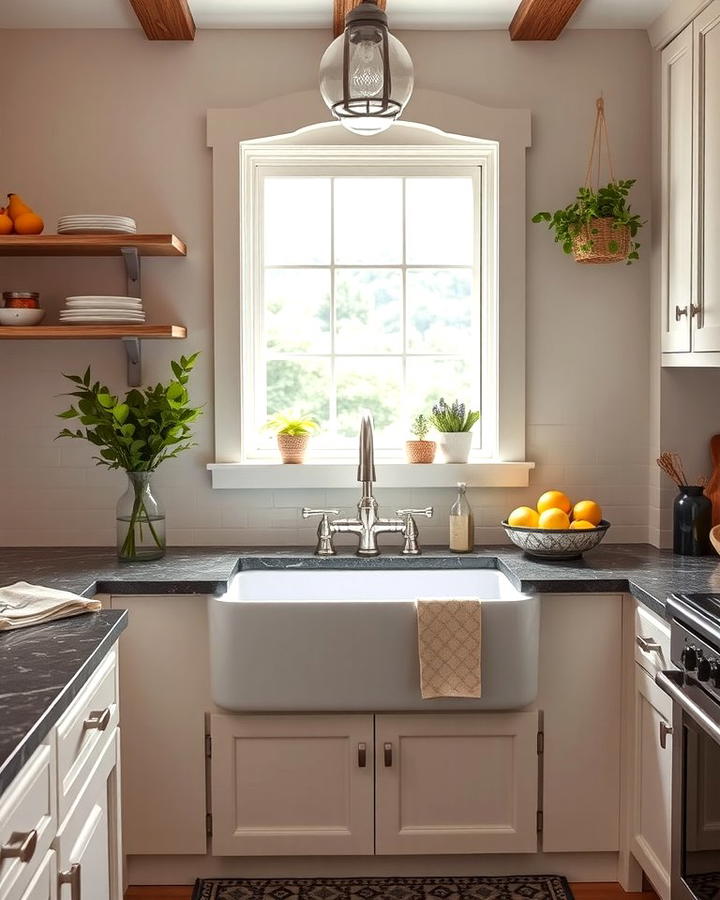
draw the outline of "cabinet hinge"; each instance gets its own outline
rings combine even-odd
[[[212,754],[212,738],[208,733],[205,737],[205,754],[207,758],[211,758]]]
[[[537,832],[539,833],[543,831],[543,811],[538,809],[537,814]]]
[[[206,813],[206,832],[207,836],[211,837],[213,833],[212,817],[212,813]]]
[[[537,754],[541,756],[544,752],[544,731],[538,731],[537,736]]]

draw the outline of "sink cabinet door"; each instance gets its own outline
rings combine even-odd
[[[538,712],[513,713],[386,715],[376,716],[376,761],[377,783],[376,836],[378,854],[461,854],[537,851],[538,771],[537,739]]]
[[[213,834],[212,855],[284,856],[293,855],[373,855],[374,849],[373,792],[373,718],[369,715],[300,715],[258,716],[211,715],[212,754],[211,777]]]

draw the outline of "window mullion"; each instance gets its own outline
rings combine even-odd
[[[336,361],[336,296],[335,285],[336,281],[335,246],[335,178],[331,176],[330,181],[330,320],[331,336],[330,377],[329,421],[333,442],[337,442],[338,431],[337,410],[337,384]]]

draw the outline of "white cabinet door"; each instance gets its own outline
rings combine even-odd
[[[26,891],[22,896],[21,900],[56,900],[57,894],[57,877],[56,856],[53,851],[48,851],[41,863],[31,882]]]
[[[661,288],[663,333],[662,348],[664,352],[689,352],[691,348],[691,329],[693,294],[693,162],[692,145],[693,123],[693,33],[690,25],[662,52],[661,121],[662,161],[661,251]]]
[[[371,715],[294,715],[262,716],[212,715],[211,720],[212,758],[211,767],[212,849],[213,855],[371,855],[374,850],[373,817],[373,720]]]
[[[695,150],[697,193],[696,229],[697,235],[697,315],[694,320],[693,350],[700,353],[720,351],[720,232],[720,0],[716,0],[695,19],[693,26],[695,82]]]
[[[515,713],[475,713],[461,714],[381,715],[376,717],[376,853],[381,854],[419,854],[537,852],[538,768],[537,742],[538,712]]]
[[[72,809],[58,830],[54,846],[57,855],[58,873],[58,900],[75,900],[79,897],[95,900],[121,900],[119,888],[119,844],[111,818],[115,803],[112,795],[116,788],[117,747],[120,739],[116,729],[112,740],[101,754],[84,788]]]
[[[632,817],[632,852],[652,883],[661,900],[670,900],[670,843],[671,821],[672,737],[669,731],[672,713],[671,700],[655,684],[653,680],[639,665],[635,664],[636,703],[635,708],[635,734],[634,795]]]

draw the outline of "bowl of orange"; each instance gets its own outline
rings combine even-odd
[[[510,540],[529,556],[540,559],[565,560],[578,558],[601,543],[611,525],[603,518],[602,509],[595,500],[581,500],[573,504],[564,492],[552,490],[545,493],[540,497],[535,508],[525,506],[516,508],[502,524]]]

